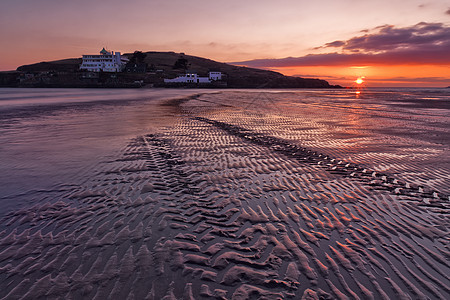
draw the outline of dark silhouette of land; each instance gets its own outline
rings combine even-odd
[[[80,70],[81,58],[66,59],[20,66],[14,72],[0,72],[0,86],[19,87],[139,87],[143,86],[154,87],[165,87],[164,78],[173,78],[189,70],[194,71],[203,76],[212,71],[221,71],[224,75],[224,80],[211,85],[189,85],[193,87],[209,87],[248,88],[341,88],[330,84],[324,80],[286,76],[277,72],[253,68],[241,67],[219,62],[204,58],[172,52],[137,52],[124,54],[130,61],[124,72],[116,73],[93,73]]]

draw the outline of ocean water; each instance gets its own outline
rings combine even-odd
[[[299,298],[307,295],[321,297],[385,298],[400,297],[446,299],[450,296],[448,239],[450,179],[450,89],[288,90],[207,90],[173,89],[104,90],[90,89],[0,89],[0,299],[19,298],[74,298],[198,299]]]

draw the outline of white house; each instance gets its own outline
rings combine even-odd
[[[127,58],[121,56],[120,52],[107,51],[104,47],[98,55],[82,55],[82,63],[80,67],[81,70],[85,70],[93,72],[101,72],[99,71],[108,72],[118,72],[122,71],[126,64],[128,60]]]
[[[222,80],[222,73],[220,72],[209,72],[209,78],[211,81]]]
[[[165,84],[166,83],[210,83],[217,80],[221,80],[222,78],[222,73],[220,72],[209,72],[209,77],[201,77],[195,72],[191,71],[187,71],[186,74],[177,77],[173,79],[164,79]]]

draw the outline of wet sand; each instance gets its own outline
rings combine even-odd
[[[156,132],[135,137],[113,158],[98,164],[83,184],[51,202],[43,202],[8,213],[1,221],[3,230],[0,234],[0,299],[330,299],[450,299],[448,210],[449,167],[443,156],[449,152],[447,119],[426,109],[409,119],[405,119],[409,112],[394,110],[397,105],[342,101],[319,103],[302,96],[293,101],[291,93],[225,92],[192,96],[164,103],[177,115],[178,121]],[[425,122],[434,122],[435,126],[418,138],[418,134],[424,130]]]

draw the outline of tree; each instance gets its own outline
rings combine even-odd
[[[175,63],[173,67],[175,69],[187,69],[188,65],[188,60],[186,58],[182,57],[180,57]]]
[[[146,59],[147,54],[142,52],[143,51],[135,51],[129,61],[129,63],[133,64],[143,64],[144,62],[145,57]]]
[[[133,55],[133,57],[136,57],[136,61],[139,65],[140,64],[144,63],[145,57],[146,59],[147,54],[142,52],[143,51],[135,51]]]

